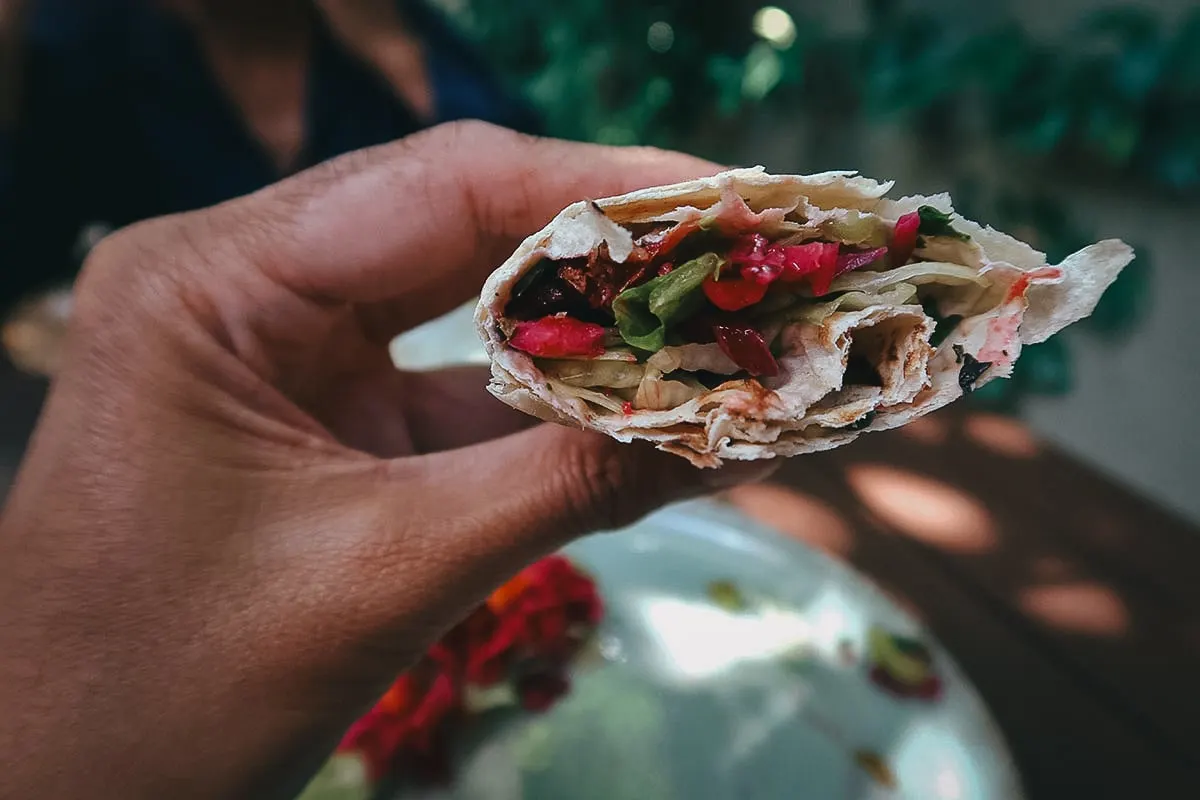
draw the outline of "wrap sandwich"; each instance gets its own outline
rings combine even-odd
[[[832,449],[867,432],[894,428],[945,405],[992,380],[1009,376],[1023,345],[1041,342],[1092,312],[1101,296],[1133,257],[1132,249],[1115,239],[1091,245],[1053,267],[1030,245],[957,216],[947,195],[886,200],[891,185],[841,171],[808,176],[772,175],[757,167],[571,206],[523,244],[486,282],[474,318],[492,364],[491,392],[503,402],[542,419],[599,431],[623,442],[645,439],[702,467]]]

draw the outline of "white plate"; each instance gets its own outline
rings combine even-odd
[[[598,580],[607,607],[598,642],[604,659],[580,666],[571,693],[545,715],[510,718],[464,748],[452,788],[430,792],[401,791],[398,797],[449,800],[738,800],[910,798],[917,800],[1013,800],[1022,796],[1008,750],[975,691],[927,633],[858,574],[811,548],[751,523],[731,508],[711,501],[671,507],[620,533],[595,536],[569,547],[566,552]],[[870,680],[866,654],[866,634],[873,625],[928,643],[944,688],[938,700],[896,699]],[[747,604],[739,611],[725,609],[709,595],[713,581],[732,581]],[[894,789],[873,778],[855,759],[862,752],[874,753],[895,777]]]
[[[435,369],[453,365],[487,365],[489,361],[485,350],[475,330],[473,319],[476,306],[475,302],[470,302],[445,315],[406,332],[392,340],[388,348],[393,361],[400,369],[419,371]]]

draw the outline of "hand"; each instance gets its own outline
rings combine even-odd
[[[243,199],[204,211],[145,222],[107,238],[93,251],[79,282],[65,359],[0,528],[0,797],[283,797],[299,789],[345,729],[434,639],[520,567],[584,532],[621,526],[663,502],[701,491],[702,476],[729,483],[746,473],[700,473],[680,459],[559,426],[536,425],[487,396],[481,371],[399,374],[388,360],[387,343],[395,334],[463,303],[517,243],[570,201],[716,171],[712,164],[661,152],[538,141],[480,124],[445,126],[388,146],[351,154]]]

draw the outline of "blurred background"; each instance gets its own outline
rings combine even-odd
[[[1138,248],[1139,258],[1110,291],[1092,321],[1025,353],[1013,381],[994,382],[976,402],[1021,415],[1049,439],[1189,517],[1200,521],[1200,495],[1193,490],[1200,470],[1200,422],[1192,411],[1200,386],[1200,339],[1193,313],[1200,303],[1200,271],[1189,238],[1200,214],[1200,8],[1186,0],[1158,0],[1119,4],[1095,0],[956,2],[952,0],[849,0],[845,2],[640,2],[581,0],[549,6],[538,2],[443,2],[478,39],[496,64],[530,96],[555,135],[614,143],[644,143],[683,149],[729,163],[789,172],[848,168],[897,181],[899,194],[951,191],[962,213],[1028,239],[1056,259],[1097,238],[1121,237]]]
[[[1199,273],[1188,237],[1200,217],[1200,8],[1184,0],[1115,4],[1098,0],[1001,0],[969,4],[947,0],[844,0],[838,3],[725,0],[504,0],[256,0],[0,0],[2,152],[0,159],[0,304],[35,324],[7,326],[4,339],[14,360],[30,369],[52,369],[47,330],[70,309],[67,296],[43,293],[68,281],[86,249],[110,226],[223,200],[344,151],[388,140],[448,119],[475,117],[564,138],[679,148],[726,163],[805,172],[847,168],[898,181],[897,194],[951,192],[961,213],[1028,239],[1057,259],[1098,238],[1123,237],[1140,253],[1090,321],[1024,354],[1013,380],[992,383],[973,402],[1025,418],[1045,437],[1178,512],[1200,522],[1200,422],[1193,410],[1200,392]]]

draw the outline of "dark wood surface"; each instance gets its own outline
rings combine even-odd
[[[1004,732],[1030,798],[1200,798],[1200,531],[1034,438],[1024,426],[1005,418],[951,409],[895,432],[869,435],[842,450],[792,460],[772,483],[736,490],[728,498],[756,518],[850,562],[928,624],[976,685]],[[46,384],[0,365],[0,499],[36,419]]]
[[[1200,797],[1200,531],[1035,439],[1020,422],[952,408],[895,432],[869,435],[842,450],[792,460],[773,483],[734,491],[729,498],[753,517],[849,561],[929,625],[977,686],[1008,739],[1030,798],[1143,798]]]

